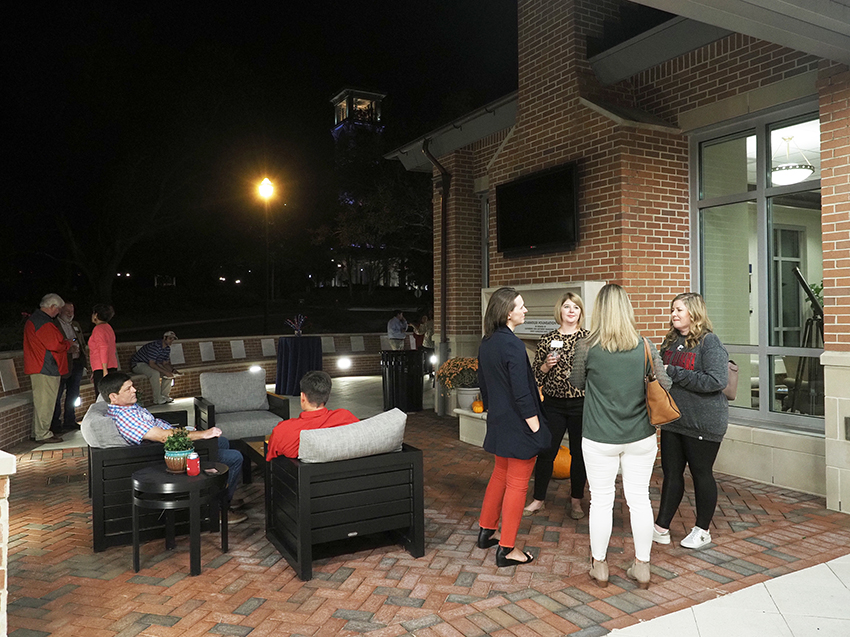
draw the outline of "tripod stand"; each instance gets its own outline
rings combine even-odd
[[[823,374],[822,367],[810,357],[801,357],[798,362],[795,381],[788,410],[793,413],[798,409],[798,405],[808,407],[805,411],[800,408],[800,413],[814,414],[818,392],[823,392]],[[821,313],[807,319],[803,333],[801,347],[810,348],[816,348],[823,347],[824,335],[823,317]],[[807,398],[808,404],[803,405]]]

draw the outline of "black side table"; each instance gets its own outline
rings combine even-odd
[[[132,474],[133,567],[135,572],[140,571],[139,544],[139,508],[165,511],[166,522],[166,550],[175,548],[174,511],[188,509],[190,518],[190,574],[194,576],[201,574],[200,546],[201,506],[213,502],[217,505],[212,509],[220,511],[221,537],[222,552],[228,552],[227,497],[227,465],[216,462],[201,462],[201,473],[197,476],[189,476],[184,473],[176,474],[168,472],[163,461],[162,465],[145,467]],[[215,468],[219,473],[209,476],[203,469]]]

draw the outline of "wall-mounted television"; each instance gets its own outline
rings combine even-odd
[[[579,243],[578,179],[578,163],[569,163],[556,168],[531,174],[496,187],[497,250],[507,256],[573,250]]]

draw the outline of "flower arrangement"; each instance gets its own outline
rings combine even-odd
[[[442,364],[436,373],[436,377],[446,389],[449,395],[454,388],[469,388],[478,386],[478,359],[469,357],[458,357],[449,359]]]
[[[287,319],[286,322],[289,326],[293,328],[297,336],[301,336],[303,323],[304,323],[307,317],[299,313],[294,319]]]

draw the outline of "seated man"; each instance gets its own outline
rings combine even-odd
[[[146,409],[137,404],[136,390],[129,375],[122,372],[113,372],[106,375],[101,381],[101,392],[108,404],[107,413],[112,419],[120,435],[131,444],[139,445],[145,440],[164,443],[173,428],[171,424],[154,416]],[[243,458],[240,452],[229,448],[229,441],[221,435],[220,428],[214,427],[210,429],[188,432],[191,440],[218,438],[218,449],[219,460],[228,466],[228,500],[230,509],[238,508],[243,503],[233,498],[241,473]],[[248,519],[246,514],[235,514],[228,517],[228,524],[235,524]]]
[[[163,336],[162,340],[153,341],[142,346],[133,355],[130,362],[131,370],[135,373],[142,374],[148,377],[152,387],[153,401],[156,405],[174,402],[170,395],[173,377],[180,373],[170,363],[171,346],[177,338],[173,331],[166,331]]]
[[[269,461],[280,455],[292,458],[298,458],[301,431],[339,426],[357,422],[358,418],[346,409],[329,410],[325,407],[330,395],[332,383],[330,376],[322,371],[309,371],[300,380],[300,400],[302,411],[298,417],[282,421],[275,427],[269,439],[267,457]]]

